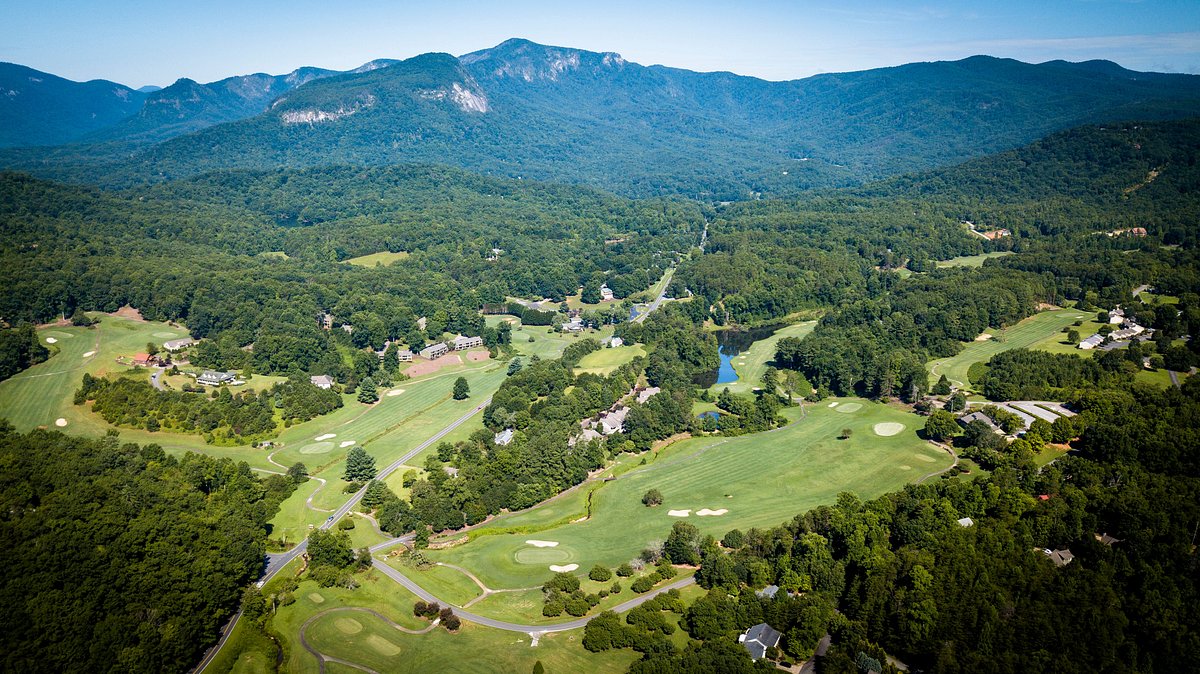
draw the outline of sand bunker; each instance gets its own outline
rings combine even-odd
[[[65,418],[60,418],[56,419],[55,424],[58,427],[63,427],[67,426],[68,422]]]
[[[829,409],[830,408],[836,407],[840,404],[839,403],[838,401],[833,401],[828,404]]]
[[[318,436],[313,440],[320,442],[334,438],[336,434],[331,433],[329,434],[325,434]]]
[[[875,433],[880,436],[893,436],[898,434],[905,429],[905,425],[897,422],[886,422],[875,424],[873,428]]]
[[[901,470],[911,470],[912,468],[911,466],[907,465],[900,465],[897,467]]]
[[[555,547],[559,545],[559,543],[555,541],[529,540],[526,540],[525,543],[536,547],[543,548]]]
[[[670,510],[668,513],[669,516],[674,517],[688,517],[690,514],[690,509],[683,510]]]
[[[579,564],[571,563],[573,564],[561,565],[550,565],[549,569],[554,572],[559,573],[571,572],[579,568]]]
[[[726,514],[728,510],[724,508],[712,510],[706,508],[704,509],[698,510],[696,514],[699,516],[718,516]]]
[[[356,634],[362,631],[363,628],[360,622],[351,618],[339,618],[335,620],[335,625],[339,631],[345,634]]]
[[[387,392],[385,396],[390,397],[397,396],[404,393],[405,389],[394,389]]]
[[[838,406],[837,411],[841,413],[852,413],[858,411],[863,406],[859,403],[852,402],[850,403],[845,403]]]
[[[85,358],[93,356],[97,352],[93,351],[88,351],[83,354],[84,359]]]
[[[986,341],[992,338],[992,334],[984,332],[977,336],[974,341],[979,342]]]
[[[356,441],[352,440],[348,440],[340,443],[339,446],[341,448],[346,448],[351,446],[355,444]]]
[[[48,337],[44,340],[48,343],[51,344],[57,343],[57,339],[53,337]]]

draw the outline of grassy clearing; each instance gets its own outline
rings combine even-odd
[[[583,338],[602,340],[613,335],[614,326],[606,326],[598,330],[586,330],[582,333],[565,334],[551,326],[523,326],[518,318],[510,316],[486,316],[487,325],[495,327],[501,322],[508,322],[513,325],[512,344],[524,359],[534,355],[544,360],[559,357],[567,346]],[[529,337],[535,338],[531,343]]]
[[[968,343],[960,353],[952,357],[932,361],[926,365],[930,372],[930,384],[935,383],[942,374],[946,375],[953,386],[972,391],[967,371],[974,362],[985,362],[995,355],[1003,351],[1016,348],[1027,348],[1044,341],[1061,339],[1061,328],[1071,325],[1077,320],[1094,318],[1094,314],[1073,309],[1057,309],[1036,314],[1008,328],[992,330],[993,339]]]
[[[1170,379],[1169,373],[1166,369],[1154,370],[1143,369],[1136,373],[1134,381],[1150,384],[1158,387],[1164,389],[1173,385]],[[1182,384],[1187,375],[1180,373],[1177,376]]]
[[[621,366],[630,362],[640,356],[644,357],[648,354],[642,345],[632,345],[613,348],[605,348],[586,355],[580,361],[578,367],[574,369],[577,375],[586,372],[601,375],[607,375],[614,371]]]
[[[377,618],[366,613],[345,611],[324,612],[331,608],[348,607],[369,608],[410,629],[421,629],[428,624],[412,616],[413,595],[373,570],[362,576],[362,587],[351,591],[334,588],[320,588],[311,582],[303,582],[295,594],[297,601],[292,605],[280,608],[274,619],[274,626],[286,648],[286,670],[292,672],[317,672],[317,659],[299,644],[300,627],[306,621],[320,614],[308,627],[306,635],[311,645],[327,655],[385,672],[529,672],[540,659],[548,672],[624,672],[637,655],[628,650],[596,654],[588,653],[580,644],[582,630],[541,636],[537,647],[531,647],[529,635],[490,629],[465,622],[459,633],[451,634],[440,628],[423,635],[406,634]],[[327,665],[327,671],[338,671]]]
[[[613,567],[633,557],[651,541],[662,541],[677,518],[668,515],[670,509],[693,511],[688,520],[704,532],[720,536],[733,527],[772,526],[818,504],[834,502],[839,491],[852,491],[866,498],[889,491],[949,464],[950,458],[916,437],[916,430],[924,420],[914,415],[864,400],[856,413],[838,413],[825,402],[808,409],[807,417],[777,431],[734,438],[706,437],[682,441],[660,452],[652,464],[631,469],[617,481],[604,483],[591,494],[592,516],[584,522],[568,523],[586,511],[586,494],[577,493],[529,513],[502,519],[484,528],[504,530],[520,526],[528,527],[522,534],[473,535],[469,544],[427,553],[430,559],[452,563],[471,570],[493,589],[528,587],[541,584],[550,575],[548,564],[578,563],[582,575],[596,562]],[[557,541],[558,562],[530,558],[525,553],[528,539]],[[658,488],[665,497],[663,506],[647,509],[639,500],[649,488]],[[878,437],[873,425],[885,422],[903,423],[907,430],[891,437]],[[701,508],[729,510],[724,516],[698,517],[694,513]],[[836,440],[843,427],[853,430],[850,440]],[[800,416],[799,407],[786,410],[791,419]]]
[[[985,261],[990,258],[1001,257],[1011,255],[1011,251],[998,251],[982,254],[956,257],[947,260],[937,261],[936,267],[950,267],[959,266],[976,268],[982,266]]]
[[[1076,344],[1067,341],[1067,336],[1060,327],[1059,331],[1033,343],[1029,348],[1053,353],[1079,355],[1090,357],[1090,353],[1080,350]],[[1078,331],[1081,339],[1085,339],[1097,333],[1104,324],[1096,320],[1096,313],[1090,312],[1081,312],[1087,316],[1079,327],[1073,326],[1073,322],[1069,326]]]
[[[803,338],[812,332],[817,321],[806,321],[783,327],[767,338],[754,342],[750,348],[734,357],[732,364],[739,378],[736,382],[714,385],[710,390],[715,394],[728,387],[733,394],[747,394],[760,387],[763,374],[773,360],[778,341],[785,337]]]
[[[366,267],[374,267],[378,265],[389,266],[394,263],[406,259],[411,255],[407,252],[391,252],[383,251],[348,259],[344,262],[357,266]]]
[[[289,255],[282,251],[267,251],[258,254],[258,257],[269,259],[275,259],[284,260],[291,259]]]

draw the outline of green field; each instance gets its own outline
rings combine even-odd
[[[268,251],[257,254],[260,257],[269,259],[273,259],[286,260],[291,258],[285,253],[287,252],[280,251]]]
[[[973,390],[967,373],[972,363],[985,362],[995,355],[1003,351],[1016,348],[1028,348],[1047,340],[1061,340],[1061,328],[1072,325],[1076,320],[1094,318],[1095,314],[1072,309],[1058,309],[1038,313],[1008,328],[992,330],[993,339],[967,343],[961,352],[954,356],[928,362],[931,386],[944,373],[953,386],[969,391]]]
[[[781,328],[767,338],[755,342],[745,351],[733,358],[732,364],[738,376],[738,381],[725,384],[715,384],[710,390],[715,394],[728,387],[733,394],[747,394],[760,387],[763,374],[774,358],[778,341],[785,337],[803,338],[812,332],[817,321],[805,321]]]
[[[357,589],[322,588],[306,580],[295,593],[296,603],[279,609],[273,621],[275,630],[286,644],[286,669],[291,672],[317,672],[318,660],[298,642],[302,625],[311,619],[304,633],[310,645],[319,652],[382,672],[529,672],[540,659],[548,672],[624,672],[637,655],[629,650],[592,654],[581,647],[582,630],[542,635],[537,647],[531,647],[529,635],[486,628],[464,622],[460,632],[452,634],[439,627],[426,634],[412,635],[369,613],[341,609],[357,607],[373,609],[406,629],[423,629],[429,624],[412,616],[414,596],[375,570],[359,577],[362,586]],[[228,659],[250,663],[265,661],[265,653],[231,653]],[[274,671],[248,668],[244,671]]]
[[[344,262],[357,266],[366,267],[374,267],[378,265],[389,266],[394,263],[406,259],[411,255],[407,252],[393,252],[383,251],[348,259]]]
[[[937,267],[952,267],[959,266],[975,268],[979,267],[989,258],[1001,257],[1012,254],[1011,251],[997,251],[983,254],[956,257],[947,260],[937,261]]]
[[[950,465],[950,458],[915,435],[924,420],[899,409],[866,401],[825,401],[807,410],[807,417],[777,431],[733,438],[705,437],[682,441],[660,451],[654,463],[630,469],[615,481],[604,483],[592,493],[592,516],[584,522],[566,523],[585,514],[586,493],[581,490],[533,511],[502,518],[472,534],[472,542],[444,550],[427,552],[428,558],[468,568],[492,589],[531,587],[540,584],[550,575],[548,564],[578,563],[582,574],[595,563],[615,566],[632,558],[651,541],[662,541],[677,518],[669,515],[670,509],[693,511],[686,520],[719,537],[731,528],[772,527],[814,506],[835,501],[838,491],[852,491],[868,499]],[[666,498],[662,507],[646,508],[639,499],[650,488],[658,488]],[[901,423],[907,428],[896,436],[880,437],[873,430],[878,423]],[[695,512],[702,509],[728,509],[725,515],[699,517]],[[559,542],[555,548],[535,548],[527,540]],[[527,527],[523,532],[482,535],[488,531],[511,531],[513,527]],[[843,427],[853,430],[850,440],[836,439]],[[845,414],[827,406],[832,402],[846,403]],[[785,413],[794,419],[800,416],[800,408],[789,408]]]
[[[608,375],[619,367],[632,361],[637,357],[647,355],[645,348],[637,344],[630,346],[622,346],[614,348],[604,348],[584,356],[575,369],[575,374],[588,373],[603,375]]]

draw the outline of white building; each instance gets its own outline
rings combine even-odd
[[[469,337],[459,335],[453,338],[452,344],[455,351],[460,351],[475,347],[482,347],[484,343],[481,336]]]
[[[508,428],[494,435],[494,443],[499,446],[506,446],[512,442],[514,435],[514,429]]]
[[[318,375],[316,376],[311,376],[310,381],[313,385],[326,390],[330,389],[334,383],[333,379],[327,375]]]
[[[176,340],[171,340],[164,342],[163,347],[168,351],[173,352],[178,351],[195,343],[194,339],[188,337]]]

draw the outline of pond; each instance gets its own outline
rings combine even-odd
[[[710,410],[702,413],[698,415],[698,419],[711,418],[716,420],[720,420],[720,412],[714,410]]]
[[[777,326],[750,329],[736,328],[721,330],[715,333],[719,346],[720,366],[715,370],[696,377],[695,383],[703,387],[736,382],[739,378],[733,366],[733,360],[736,356],[745,351],[755,342],[770,336],[775,332]]]

